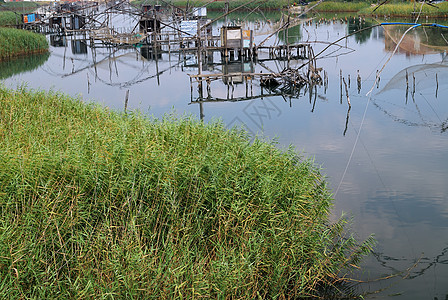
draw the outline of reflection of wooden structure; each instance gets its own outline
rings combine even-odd
[[[100,12],[92,9],[92,13],[88,13],[88,7],[73,7],[53,13],[49,19],[50,25],[61,29],[65,36],[69,34],[74,36],[82,34],[83,38],[72,41],[72,50],[74,54],[86,54],[89,46],[94,52],[96,48],[135,45],[139,48],[142,56],[149,60],[154,58],[157,68],[157,60],[162,59],[163,53],[179,53],[179,60],[183,59],[185,63],[184,67],[198,68],[198,75],[190,75],[191,86],[194,80],[198,85],[198,90],[202,98],[203,89],[206,85],[209,98],[211,94],[211,82],[219,80],[231,90],[233,99],[233,91],[236,85],[246,86],[246,97],[252,97],[252,85],[254,81],[263,89],[267,89],[280,95],[295,93],[296,89],[308,84],[312,85],[319,84],[320,76],[316,67],[311,46],[307,44],[292,44],[264,46],[265,42],[278,31],[289,27],[294,22],[289,17],[283,20],[283,25],[270,34],[256,46],[254,42],[254,35],[253,30],[245,29],[241,26],[221,26],[219,35],[213,36],[212,25],[219,18],[212,20],[204,19],[206,15],[206,9],[196,9],[189,19],[186,14],[179,15],[173,11],[170,17],[160,6],[144,5],[139,9],[131,7],[122,0],[99,6],[106,9]],[[289,65],[289,60],[310,60],[301,66],[309,65],[308,70],[292,70],[288,73],[283,72],[273,73],[268,69],[267,73],[255,72],[254,63],[270,60],[287,60]],[[213,59],[217,51],[221,54],[222,73],[202,74],[203,71],[215,72]],[[65,40],[53,38],[52,44],[59,45],[65,44]],[[116,18],[121,22],[117,28]],[[194,58],[186,61],[186,57]]]
[[[203,98],[202,88],[204,80],[207,86],[207,97],[210,97],[211,88],[210,87],[212,81],[222,79],[225,84],[232,87],[232,91],[234,88],[234,84],[241,83],[245,83],[245,93],[247,98],[249,89],[252,91],[252,87],[253,81],[258,81],[262,87],[272,90],[280,89],[284,91],[293,91],[304,86],[309,85],[322,84],[323,80],[320,74],[321,69],[315,69],[311,63],[310,66],[306,72],[300,73],[300,69],[292,69],[288,68],[279,73],[243,72],[215,73],[211,74],[189,74],[190,80],[191,91],[193,91],[193,80],[198,83],[199,98]],[[275,85],[271,84],[273,82],[277,83]]]
[[[224,64],[223,63],[222,68],[223,74],[224,74],[228,75],[222,77],[223,83],[226,84],[234,83],[235,84],[244,82],[244,77],[242,76],[248,75],[254,72],[254,65],[252,61],[246,61],[241,60],[241,61]]]

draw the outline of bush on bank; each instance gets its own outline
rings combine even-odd
[[[0,28],[0,60],[5,60],[14,57],[27,54],[43,52],[47,50],[49,46],[45,36],[31,32],[23,30],[11,28]]]
[[[147,118],[136,113],[124,114],[84,103],[53,92],[31,91],[21,87],[16,90],[0,87],[0,291],[0,297],[15,298],[188,298],[201,297],[224,298],[294,298],[315,296],[344,282],[341,278],[371,250],[372,238],[360,245],[344,228],[344,219],[331,226],[328,221],[332,200],[324,179],[312,161],[302,158],[292,150],[281,152],[273,144],[256,139],[252,143],[243,131],[225,129],[221,123],[204,124],[191,118],[168,116],[160,120]]]

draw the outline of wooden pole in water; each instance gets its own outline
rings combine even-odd
[[[344,137],[348,129],[349,115],[351,109],[351,105],[350,107],[349,105],[346,118],[345,128],[343,133]]]
[[[190,91],[191,99],[190,99],[192,102],[193,98],[193,90],[192,81],[192,77],[190,77]]]
[[[343,94],[342,89],[342,71],[340,68],[340,102],[342,105],[342,92]]]
[[[126,92],[125,99],[125,103],[124,112],[128,111],[127,110],[129,95],[129,88]]]
[[[251,96],[253,96],[253,86],[252,75],[250,78],[250,88]]]
[[[169,61],[171,64],[171,50],[170,43],[171,45],[170,40],[170,36],[169,32],[167,36],[168,38],[168,50],[169,54],[168,52],[169,57]]]
[[[204,121],[205,114],[204,116],[204,113],[203,104],[202,100],[199,104],[200,108],[200,120],[203,121]]]
[[[407,84],[406,89],[406,100],[405,102],[407,105],[408,99],[409,86]]]
[[[349,106],[350,108],[351,106],[351,105],[349,97],[347,85],[344,77],[343,80],[345,87],[347,102]]]
[[[405,79],[406,77],[406,87],[408,90],[409,85],[408,80],[408,72],[406,69],[406,74]]]
[[[376,77],[378,78],[377,81],[377,88],[379,88],[380,78],[380,74],[379,70],[377,70],[377,74]]]
[[[412,74],[413,78],[413,92],[412,92],[414,95],[415,91],[415,77],[414,73]]]
[[[311,81],[309,84],[309,92],[308,90],[309,94],[309,101],[310,105],[312,103],[313,95],[313,84]]]
[[[210,98],[211,96],[211,89],[210,82],[211,84],[210,77],[207,77],[206,81],[207,85],[207,97]]]
[[[89,73],[87,73],[87,81],[88,91],[88,95],[90,92],[90,86]]]
[[[438,76],[437,72],[435,76],[436,80],[436,91],[435,96],[437,99],[438,89]]]
[[[245,93],[247,99],[248,96],[248,77],[246,76],[244,76],[245,84]]]
[[[359,73],[359,70],[357,70],[357,82],[358,94],[360,93],[361,87],[361,81],[362,83],[361,77]]]
[[[157,26],[155,23],[154,27],[154,31],[153,32],[154,36],[153,45],[153,54],[155,58],[156,71],[157,77],[157,82],[160,87],[160,81],[158,65],[158,57],[157,46],[158,48],[157,41],[157,32],[156,30]]]

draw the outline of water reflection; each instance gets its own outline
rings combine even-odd
[[[87,54],[87,42],[84,40],[72,40],[71,43],[72,53],[75,54]]]
[[[50,35],[49,40],[50,38],[50,45],[54,47],[66,47],[67,45],[67,36],[65,35]]]
[[[445,35],[448,37],[445,29],[433,27],[419,27],[406,34],[399,45],[399,51],[406,54],[407,56],[412,55],[438,54],[442,52],[446,53],[448,49],[448,44]],[[398,25],[384,26],[385,38],[385,47],[386,51],[393,51],[405,32],[410,26]]]
[[[25,57],[22,57],[7,61],[0,61],[0,79],[4,79],[20,73],[32,71],[36,69],[47,61],[50,55],[49,53],[45,53],[41,54],[30,55]]]
[[[368,27],[370,27],[374,24],[371,20],[360,17],[349,17],[347,23],[347,30],[348,34],[351,34],[360,31],[354,35],[357,43],[362,44],[368,41],[369,40],[373,29]],[[366,29],[364,30],[361,29]]]

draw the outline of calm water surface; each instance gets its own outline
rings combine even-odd
[[[179,53],[162,54],[156,62],[141,49],[97,49],[95,53],[81,41],[75,41],[70,37],[53,39],[49,57],[21,63],[21,67],[2,64],[0,68],[4,84],[15,87],[24,83],[33,88],[50,89],[82,97],[86,102],[97,102],[117,110],[123,110],[126,91],[130,90],[128,109],[159,116],[169,112],[188,113],[199,116],[201,109],[206,122],[220,117],[228,126],[241,125],[254,134],[259,133],[278,140],[281,147],[293,145],[320,165],[327,176],[335,197],[334,219],[343,213],[353,218],[355,233],[363,240],[373,232],[378,242],[374,255],[365,261],[363,273],[353,275],[366,281],[397,274],[389,280],[372,281],[360,285],[361,291],[369,293],[367,299],[446,299],[448,294],[448,65],[443,38],[448,38],[448,32],[434,29],[421,29],[410,32],[400,48],[383,70],[379,84],[374,83],[376,74],[387,61],[406,27],[395,26],[384,29],[379,27],[351,37],[326,51],[316,63],[328,73],[328,87],[318,86],[313,95],[303,89],[299,98],[266,97],[262,99],[236,102],[216,102],[199,104],[191,101],[198,97],[195,87],[191,96],[188,74],[197,74],[195,56],[189,56],[187,61],[179,60]],[[289,33],[291,42],[307,41],[312,43],[316,54],[328,43],[356,30],[357,23],[338,19],[333,22],[319,22],[315,20],[291,29]],[[287,66],[286,62],[268,61],[261,64],[245,64],[235,67],[258,72],[280,71]],[[256,42],[260,42],[272,28],[274,21],[260,16],[261,23],[247,23],[243,25],[257,30]],[[220,81],[212,84],[212,97],[227,98],[228,90]],[[341,103],[340,71],[347,82],[351,107],[347,121],[348,104],[344,87]],[[204,72],[223,72],[223,65],[204,65]],[[244,83],[235,86],[234,97],[244,96]],[[282,40],[282,36],[274,36],[267,44],[272,44]],[[301,65],[302,61],[291,61],[290,67]],[[254,93],[260,93],[260,86],[254,84]],[[357,74],[361,77],[361,87],[358,91]],[[221,57],[214,55],[213,62],[218,63]],[[406,94],[406,72],[408,76],[408,91]],[[373,88],[369,97],[365,95]]]

